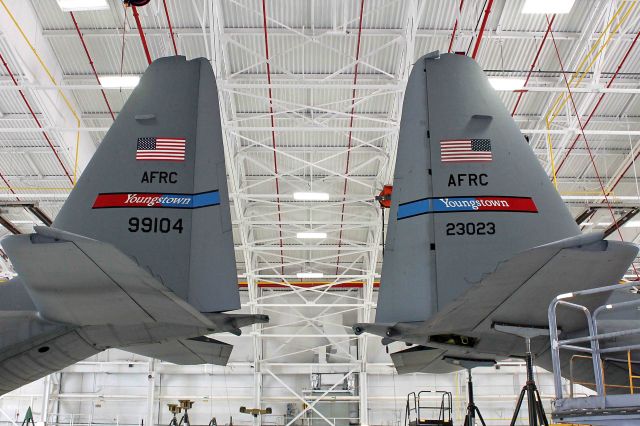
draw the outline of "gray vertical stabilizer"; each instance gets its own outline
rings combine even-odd
[[[528,249],[580,234],[579,229],[533,152],[481,69],[472,59],[461,55],[445,54],[438,57],[429,54],[417,61],[410,76],[404,101],[386,248],[376,318],[377,323],[424,321],[495,270],[500,262]]]
[[[148,269],[178,295],[202,312],[219,312],[240,308],[227,187],[222,136],[216,82],[211,66],[206,59],[187,60],[182,56],[159,58],[151,64],[108,132],[54,222],[53,227],[113,244]]]

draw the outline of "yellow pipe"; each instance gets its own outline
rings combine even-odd
[[[580,63],[577,67],[572,77],[569,81],[570,84],[579,72],[581,68],[589,57],[600,43],[602,38],[607,32],[607,31],[611,25],[620,13],[627,3],[627,1],[623,1],[620,5],[615,14],[612,16],[596,41],[585,55]],[[609,32],[609,37],[611,37],[611,32]]]
[[[633,385],[633,381],[634,377],[632,373],[631,350],[628,350],[627,353],[628,372],[629,376],[629,383],[630,393],[633,394],[634,392]]]
[[[582,60],[578,65],[576,69],[568,83],[570,85],[577,74],[581,71],[582,67],[589,57],[600,43],[602,38],[605,34],[607,30],[617,16],[622,10],[626,3],[627,2],[622,2],[616,12],[612,17],[605,27],[596,41],[585,55]],[[555,110],[558,102],[566,95],[562,94],[556,98],[556,100],[550,109]]]
[[[76,134],[75,158],[74,162],[73,183],[74,188],[77,182],[77,170],[78,164],[79,150],[80,134],[79,129]],[[80,126],[80,124],[77,125]]]
[[[550,129],[550,124],[548,120],[546,120],[547,136],[547,140],[552,171],[553,182],[556,190],[557,192],[558,188],[557,177],[555,166],[554,156],[551,138],[551,135],[549,131]]]
[[[602,46],[598,50],[585,70],[580,72],[576,71],[571,79],[568,83],[570,86],[577,74],[582,74],[573,86],[576,87],[579,85],[593,66],[602,52],[613,38],[619,28],[626,20],[631,12],[637,4],[637,0],[634,0],[621,19],[610,33]],[[563,102],[557,107],[552,118],[552,122],[560,114],[561,110],[570,98],[570,94],[562,94],[561,97],[564,98]],[[598,45],[598,43],[594,43],[594,47]],[[583,61],[587,59],[590,52]],[[611,22],[606,25],[608,27]]]
[[[637,0],[635,0],[631,3],[626,1],[621,4],[607,24],[596,41],[584,57],[577,67],[571,78],[567,83],[567,86],[571,86],[575,78],[580,75],[574,87],[580,84],[594,64],[597,59],[602,53],[620,27],[628,18],[633,9],[637,6]],[[552,141],[550,131],[551,125],[560,113],[562,109],[570,98],[570,93],[565,94],[563,93],[556,97],[556,99],[545,115],[545,119],[547,132],[547,141],[552,171],[553,182],[556,189],[558,189],[557,176]],[[600,46],[603,37],[617,17],[627,5],[629,5],[620,20],[608,34],[608,36],[604,43]],[[593,53],[593,57],[585,69],[583,67]],[[601,47],[596,51],[594,50],[599,46]]]
[[[47,75],[54,86],[59,86],[51,72],[42,59],[18,22],[7,6],[4,0],[0,0],[0,3],[5,10],[24,40],[28,45]],[[81,123],[80,118],[67,97],[59,87],[58,87],[57,91],[63,99],[68,108],[74,117],[79,130]],[[76,158],[74,166],[74,177],[73,181],[74,187],[76,182],[78,159],[78,152],[80,136],[80,132],[78,129],[76,139]]]

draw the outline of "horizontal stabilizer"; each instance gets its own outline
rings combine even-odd
[[[126,351],[172,363],[182,365],[192,365],[205,364],[226,365],[233,347],[232,345],[203,336],[194,338],[177,340],[161,343],[127,347],[122,349]]]
[[[468,357],[472,354],[493,354],[494,359],[523,355],[522,339],[492,329],[493,323],[528,324],[534,326],[544,326],[548,323],[547,308],[552,299],[559,294],[602,286],[620,278],[638,253],[638,247],[634,244],[604,240],[601,233],[580,235],[531,249],[516,255],[512,258],[499,264],[495,271],[485,277],[428,320],[420,323],[372,324],[356,324],[353,329],[357,334],[365,332],[393,340],[438,348],[441,353],[437,356],[435,351],[426,352],[420,356],[410,352],[395,355],[394,363],[406,372],[417,371],[436,373],[443,369],[434,360],[449,357]],[[584,315],[579,312],[565,311],[559,321],[559,327],[565,334],[580,331],[584,326]],[[467,336],[468,346],[464,347],[450,343],[442,336]],[[534,352],[540,353],[548,347],[548,339],[536,339]],[[592,300],[589,302],[602,304],[604,300]]]
[[[43,331],[27,341],[0,348],[0,396],[61,369],[83,360],[100,352],[74,330],[61,326],[54,327],[48,327],[49,331],[39,327],[38,331]],[[32,316],[28,323],[34,325],[36,321]],[[2,319],[2,324],[7,319],[6,315]]]
[[[189,325],[208,328],[212,323],[196,310],[163,285],[148,271],[139,266],[132,258],[124,254],[112,245],[51,228],[36,227],[36,234],[11,236],[3,239],[3,244],[41,316],[48,320],[80,326],[113,324],[120,325],[143,323],[167,323]]]
[[[237,335],[241,335],[241,328],[247,326],[258,323],[265,323],[269,322],[269,316],[261,314],[238,314],[216,313],[204,313],[204,316],[214,323],[216,332],[228,332]]]
[[[559,294],[607,285],[620,279],[639,251],[635,244],[604,240],[601,233],[580,235],[528,250],[498,265],[496,270],[445,307],[423,325],[435,333],[485,332],[496,322],[545,326],[548,322],[546,309],[553,298]],[[567,313],[559,325],[565,332],[581,329],[584,323],[580,313]],[[528,305],[537,309],[522,309]]]
[[[2,357],[2,352],[15,345],[24,341],[26,336],[40,335],[45,333],[52,332],[60,328],[60,326],[42,320],[36,311],[0,311],[0,360]]]

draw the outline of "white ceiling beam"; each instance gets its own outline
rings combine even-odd
[[[503,30],[499,31],[487,29],[482,38],[489,39],[540,39],[544,37],[545,31],[539,31]],[[317,36],[320,32],[326,37],[357,37],[357,31],[346,32],[342,31],[333,32],[330,28],[317,28],[313,31],[308,28],[293,28],[296,32],[306,34],[310,36]],[[248,28],[225,28],[224,39],[233,37],[238,38],[250,36],[263,37],[264,33],[262,27],[250,27]],[[391,37],[403,34],[404,28],[362,28],[363,37]],[[118,28],[83,29],[83,37],[123,37]],[[422,28],[417,30],[416,37],[421,38],[438,38],[451,35],[451,29],[436,29]],[[78,36],[75,29],[46,29],[43,33],[44,38],[61,38]],[[203,30],[199,27],[173,27],[174,33],[179,37],[203,37]],[[581,37],[581,32],[562,31],[554,32],[554,37],[558,40],[577,40]],[[145,37],[167,37],[169,28],[145,28]],[[298,35],[286,29],[280,28],[269,28],[269,36],[279,36],[294,37]],[[472,29],[460,29],[460,34],[464,36],[471,33]],[[125,37],[138,37],[137,31],[125,33]],[[598,39],[600,33],[596,32],[591,35],[592,40]],[[634,37],[626,35],[626,39],[630,40]],[[209,34],[208,27],[205,33]]]
[[[0,8],[0,27],[2,31],[2,37],[14,55],[19,58],[19,62],[22,69],[12,71],[26,77],[19,83],[24,84],[25,80],[32,84],[41,85],[55,85],[64,79],[64,73],[58,61],[57,56],[49,42],[42,35],[43,31],[38,17],[30,1],[13,1],[5,8]],[[82,111],[69,91],[61,90],[57,96],[44,96],[32,93],[31,100],[36,102],[51,125],[46,127],[62,127],[73,126],[76,132]],[[95,151],[96,147],[87,133],[80,133],[78,141],[75,134],[70,133],[57,136],[63,147],[62,154],[70,168],[69,172],[73,174],[76,155],[76,145],[78,149],[78,175],[81,173]]]

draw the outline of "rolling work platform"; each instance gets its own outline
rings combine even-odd
[[[619,302],[608,303],[591,309],[575,300],[581,297],[592,300],[596,298],[607,299],[608,295],[615,291],[629,291],[638,287],[638,283],[627,283],[559,295],[551,303],[548,310],[555,393],[556,398],[552,415],[553,420],[558,423],[585,424],[597,426],[623,426],[640,424],[640,394],[634,391],[634,375],[632,367],[631,351],[640,349],[640,329],[637,321],[626,321],[614,320],[616,325],[614,331],[602,332],[598,330],[599,320],[604,324],[603,313],[611,314],[629,308],[640,309],[640,297],[635,297]],[[595,395],[574,397],[573,392],[567,398],[563,393],[561,351],[579,353],[590,358],[593,371],[594,383],[590,384],[595,390]],[[587,336],[560,339],[559,334],[557,316],[559,307],[575,312],[581,312],[585,315],[588,332]],[[620,365],[621,354],[625,354],[628,367],[628,386],[615,385],[617,394],[607,393],[604,378],[605,363],[616,362]],[[622,388],[626,393],[618,394]]]
[[[441,426],[452,426],[452,393],[444,391],[421,391],[416,394],[415,392],[408,393],[405,412],[405,426],[418,426],[422,425]],[[440,401],[438,405],[438,395]]]

